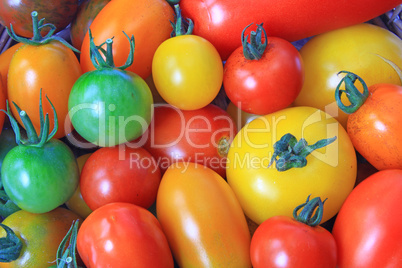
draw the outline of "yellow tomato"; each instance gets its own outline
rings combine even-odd
[[[72,196],[65,204],[68,208],[80,216],[85,219],[92,211],[88,206],[84,200],[81,193],[79,185]],[[80,156],[77,158],[77,162],[79,167],[80,174],[85,163],[89,157],[92,153],[88,153]]]
[[[338,108],[335,102],[335,89],[343,76],[336,74],[343,70],[350,71],[357,74],[366,82],[368,86],[378,83],[391,83],[401,85],[401,80],[398,74],[388,61],[392,61],[396,65],[402,68],[402,40],[398,38],[395,34],[381,27],[366,23],[352,26],[332,31],[318,35],[309,40],[299,51],[303,59],[305,70],[305,81],[302,90],[294,102],[295,106],[312,106],[323,110],[335,117],[346,128],[347,115]]]
[[[156,206],[158,219],[167,238],[175,258],[180,267],[240,267],[244,268],[251,267],[249,252],[250,240],[250,234],[245,216],[239,203],[231,189],[224,179],[211,169],[196,163],[177,162],[169,167],[162,178],[157,197]]]
[[[280,215],[292,216],[295,207],[305,202],[307,196],[311,195],[311,198],[319,196],[323,200],[328,198],[324,206],[323,223],[335,215],[339,210],[347,195],[351,192],[356,180],[357,164],[355,151],[345,129],[332,117],[318,109],[310,107],[292,107],[274,113],[256,118],[241,129],[233,141],[229,150],[227,162],[227,181],[235,193],[246,215],[253,221],[258,224],[273,216]],[[274,152],[273,145],[287,133],[294,135],[298,141],[303,137],[310,146],[320,140],[336,137],[335,141],[322,148],[315,150],[306,157],[307,163],[304,167],[294,168],[284,171],[277,171],[275,163],[269,165]]]
[[[157,49],[154,55],[152,65],[152,72],[153,78],[156,88],[163,99],[168,103],[180,109],[187,110],[193,110],[202,108],[209,104],[218,94],[222,84],[223,76],[223,65],[219,54],[214,46],[208,41],[201,37],[193,35],[181,35],[169,39],[163,42]]]

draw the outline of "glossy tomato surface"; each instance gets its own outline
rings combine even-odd
[[[344,75],[337,75],[341,71],[349,71],[355,73],[363,79],[368,86],[378,83],[388,83],[400,85],[401,81],[396,70],[392,67],[391,62],[397,66],[402,66],[402,40],[397,36],[391,32],[378,26],[370,24],[360,24],[324,33],[316,36],[308,41],[300,50],[305,69],[305,79],[304,84],[300,93],[294,102],[295,106],[309,106],[318,108],[325,111],[335,118],[346,128],[346,124],[348,115],[339,109],[335,101],[335,90]],[[344,104],[348,103],[346,96],[343,96]]]
[[[377,172],[367,178],[354,189],[347,198],[339,212],[335,221],[332,232],[336,240],[338,253],[338,268],[361,267],[367,268],[382,267],[400,267],[402,256],[402,248],[400,244],[402,237],[401,227],[402,223],[402,211],[401,207],[402,201],[402,170],[392,169]]]
[[[124,33],[130,36],[134,35],[135,41],[134,63],[127,70],[136,73],[144,79],[148,77],[151,73],[152,58],[158,46],[169,37],[172,29],[169,21],[174,21],[174,12],[166,0],[151,0],[147,1],[139,0],[115,0],[109,2],[98,14],[92,23],[90,28],[96,45],[100,45],[107,39],[113,37],[113,49],[114,62],[116,66],[121,66],[125,63],[130,50],[130,46]],[[81,48],[80,61],[82,69],[85,72],[95,69],[90,58],[89,36],[87,32],[84,38]]]
[[[203,108],[195,110],[181,110],[169,105],[162,104],[155,107],[153,121],[145,134],[136,142],[143,145],[155,158],[162,172],[163,172],[173,163],[181,161],[199,163],[211,168],[224,178],[226,175],[226,157],[228,148],[237,131],[235,124],[233,120],[226,111],[216,105],[210,104]]]
[[[227,180],[240,202],[246,215],[253,221],[259,224],[273,216],[279,215],[292,216],[294,208],[305,201],[305,197],[309,195],[313,197],[319,196],[323,199],[328,198],[326,202],[322,222],[326,221],[336,215],[345,199],[351,191],[355,183],[357,166],[355,150],[345,129],[333,118],[319,109],[308,107],[292,107],[259,117],[247,124],[240,130],[231,144],[227,158]],[[335,141],[322,148],[315,150],[306,157],[306,166],[298,168],[293,168],[283,171],[278,171],[275,162],[270,165],[274,151],[274,144],[288,133],[294,135],[298,141],[302,138],[310,145],[314,144],[320,140],[336,137]]]
[[[14,102],[29,115],[32,122],[38,134],[40,133],[40,120],[39,105],[31,105],[39,102],[41,90],[43,99],[47,96],[55,107],[58,119],[58,131],[54,137],[59,138],[63,137],[72,131],[71,123],[68,116],[68,98],[72,87],[77,79],[81,76],[82,72],[77,58],[72,50],[58,41],[53,41],[47,44],[37,45],[24,45],[15,52],[11,60],[8,71],[7,88],[11,111],[21,125],[21,120],[18,115],[16,108],[10,103]],[[44,114],[48,113],[50,125],[49,129],[53,129],[54,115],[50,103],[43,100],[43,108]]]
[[[238,201],[226,181],[214,171],[202,165],[193,163],[178,162],[169,167],[162,179],[157,197],[156,210],[158,219],[167,238],[175,259],[180,267],[251,267],[249,251],[250,243],[250,235],[246,219]]]
[[[152,75],[156,88],[163,99],[168,103],[180,109],[187,110],[193,110],[202,108],[209,104],[218,94],[222,84],[223,72],[223,66],[222,61],[216,49],[210,42],[203,38],[195,35],[183,35],[176,36],[165,41],[159,46],[155,52],[152,63]]]
[[[46,213],[36,214],[21,210],[7,217],[2,223],[11,228],[22,242],[22,250],[18,259],[12,262],[6,263],[1,263],[1,268],[18,268],[22,267],[26,268],[49,267],[52,263],[56,261],[56,253],[60,243],[68,231],[74,220],[80,220],[82,223],[82,218],[70,210],[61,207]],[[4,230],[0,227],[0,237],[3,238],[6,234]]]
[[[83,261],[87,267],[109,267],[112,265],[115,267],[161,267],[174,268],[173,258],[166,238],[157,219],[147,210],[133,204],[125,203],[112,203],[101,207],[89,215],[82,224],[78,232],[77,241],[77,250]]]
[[[61,0],[57,1],[49,0],[21,0],[17,1],[9,0],[0,0],[0,23],[8,27],[12,24],[16,33],[21,36],[31,38],[33,35],[33,30],[31,12],[36,11],[38,12],[39,19],[45,18],[45,23],[50,23],[56,25],[56,31],[61,31],[72,21],[78,9],[79,1],[77,0]],[[50,28],[44,27],[43,30],[43,34],[47,32]]]
[[[94,210],[106,204],[114,202],[123,202],[132,203],[145,208],[149,208],[155,201],[161,177],[161,172],[153,156],[145,148],[133,148],[126,146],[118,146],[112,147],[100,148],[91,155],[83,168],[80,179],[80,187],[83,198],[90,208]]]

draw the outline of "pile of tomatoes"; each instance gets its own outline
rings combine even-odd
[[[0,21],[14,41],[0,56],[0,217],[0,267],[350,267],[400,267],[402,263],[402,127],[402,40],[390,30],[366,22],[392,9],[397,19],[401,1],[352,0],[338,1],[307,0],[288,1],[108,0],[14,1],[0,0]]]

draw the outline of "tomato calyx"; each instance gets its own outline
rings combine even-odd
[[[33,37],[30,39],[18,36],[15,32],[13,28],[12,24],[10,24],[10,28],[6,27],[7,32],[10,37],[16,41],[22,43],[35,46],[45,44],[55,40],[60,42],[75,52],[80,53],[80,51],[75,48],[65,40],[59,36],[53,35],[57,27],[53,24],[49,23],[44,24],[45,17],[38,21],[38,12],[34,10],[31,14],[33,25]],[[50,28],[49,32],[44,36],[39,32],[46,27]]]
[[[48,114],[44,115],[43,114],[42,99],[42,88],[40,91],[39,109],[40,115],[40,132],[39,137],[29,117],[25,111],[21,110],[19,106],[14,102],[13,103],[16,108],[24,126],[26,130],[27,134],[27,139],[22,138],[18,123],[13,116],[9,107],[8,99],[6,103],[7,111],[0,109],[9,117],[11,125],[16,137],[16,142],[18,145],[22,144],[28,146],[37,147],[41,147],[53,137],[56,133],[58,129],[58,125],[57,114],[55,108],[52,103],[46,95],[46,97],[50,104],[52,108],[54,116],[54,127],[51,133],[49,133],[49,118]]]
[[[98,46],[95,45],[92,34],[91,30],[89,28],[90,48],[90,55],[91,61],[95,68],[98,70],[105,68],[116,68],[122,70],[127,68],[132,65],[134,60],[135,40],[133,34],[131,38],[123,31],[124,35],[128,38],[130,45],[130,51],[127,59],[124,65],[118,67],[114,65],[113,54],[113,37],[108,39],[103,43]],[[102,46],[106,44],[106,51]]]
[[[326,200],[322,201],[320,197],[316,197],[311,200],[309,200],[310,198],[310,194],[307,198],[306,202],[298,206],[294,209],[293,214],[294,219],[309,226],[314,227],[320,224],[323,214],[323,206]],[[298,215],[298,210],[302,209],[300,213]]]
[[[10,215],[19,210],[21,209],[9,198],[4,189],[1,189],[1,185],[0,187],[0,217],[5,218]]]
[[[255,31],[251,31],[250,34],[250,44],[248,41],[248,34],[246,37],[245,34],[246,29],[250,27],[253,23],[251,23],[243,29],[241,38],[243,49],[243,53],[245,58],[249,60],[260,60],[267,46],[267,35],[265,30],[263,27],[263,23],[259,24],[257,24],[257,30]],[[264,44],[262,41],[262,31],[264,34]]]
[[[19,257],[23,246],[21,241],[11,228],[1,223],[0,222],[0,227],[2,227],[6,232],[6,237],[4,237],[0,238],[0,262],[6,263],[7,262],[11,262],[17,260]]]
[[[274,152],[268,166],[269,168],[275,161],[276,165],[276,169],[279,171],[285,171],[292,168],[301,168],[307,165],[307,161],[306,157],[313,151],[320,148],[324,147],[330,144],[336,140],[336,136],[326,139],[322,139],[311,145],[308,145],[307,141],[302,137],[298,142],[294,135],[288,133],[283,135],[279,141],[275,142],[274,146]]]
[[[174,22],[170,21],[171,25],[172,25],[173,29],[169,37],[173,37],[183,35],[191,35],[193,31],[194,25],[193,21],[189,18],[186,19],[188,20],[183,20],[181,13],[181,8],[180,10],[179,4],[174,4],[175,16],[175,20]]]
[[[60,268],[64,267],[71,268],[76,268],[80,267],[77,264],[76,249],[78,230],[79,220],[75,220],[72,224],[69,230],[66,235],[61,242],[58,248],[57,252],[56,265],[51,266],[49,267]],[[68,241],[68,246],[67,244]]]
[[[335,98],[338,106],[344,113],[351,114],[357,111],[363,104],[369,96],[369,91],[367,86],[363,79],[357,75],[351,72],[345,71],[341,71],[337,74],[345,73],[346,74],[341,80],[337,86],[335,92]],[[347,106],[342,103],[341,97],[343,93],[345,93],[351,104]],[[363,87],[363,93],[358,90],[354,84],[358,80]],[[340,90],[342,83],[345,83],[345,90]]]

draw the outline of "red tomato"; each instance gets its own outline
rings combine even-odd
[[[194,21],[194,34],[205,38],[215,46],[224,61],[241,43],[239,38],[244,27],[252,22],[263,23],[267,26],[268,35],[280,37],[290,41],[298,40],[331,30],[367,21],[388,11],[400,4],[400,0],[342,0],[338,1],[328,0],[272,0],[268,1],[260,0],[237,1],[229,0],[180,0],[183,16],[190,18]]]
[[[127,146],[117,146],[115,147],[107,147],[101,148],[94,152],[86,161],[81,173],[80,182],[80,186],[82,197],[90,208],[94,210],[106,204],[114,202],[123,202],[132,203],[145,208],[149,208],[155,201],[157,192],[161,178],[160,170],[151,154],[143,148],[131,148]]]
[[[335,220],[332,232],[337,244],[338,256],[338,267],[342,268],[357,267],[355,268],[400,267],[402,258],[402,246],[401,248],[402,234],[401,230],[402,222],[402,170],[395,170],[385,170],[377,172],[367,178],[354,188],[343,204]]]
[[[282,215],[269,218],[259,225],[253,235],[250,246],[251,260],[254,268],[279,267],[283,268],[287,267],[292,268],[300,267],[319,268],[336,268],[336,244],[334,238],[330,232],[317,224],[322,220],[317,211],[323,208],[318,206],[316,213],[318,216],[315,223],[313,213],[303,215],[302,217],[308,215],[308,217],[301,220]],[[312,206],[312,210],[312,213],[316,207]],[[298,214],[298,216],[302,215],[303,211]],[[310,202],[316,202],[313,198]],[[323,204],[320,198],[321,205]]]
[[[244,268],[251,267],[249,252],[250,240],[250,234],[245,216],[237,199],[227,182],[214,171],[200,164],[180,162],[169,167],[162,179],[156,202],[156,210],[158,219],[168,240],[179,267],[239,267]]]
[[[77,250],[84,263],[88,267],[95,267],[99,268],[106,267],[159,267],[163,268],[174,267],[173,258],[166,238],[158,221],[152,213],[145,209],[133,204],[125,203],[112,203],[101,207],[90,214],[83,222],[78,232],[77,241]]]
[[[402,103],[402,86],[391,84],[374,84],[368,88],[360,77],[352,73],[348,73],[344,78],[346,94],[352,96],[357,95],[352,101],[351,107],[343,106],[338,97],[337,102],[343,111],[349,113],[347,124],[347,131],[354,146],[359,153],[378,170],[389,169],[402,169]],[[359,79],[365,89],[363,94],[350,82]],[[338,87],[336,93],[340,95],[343,91],[338,91]],[[342,80],[340,85],[344,82]]]
[[[242,110],[248,113],[263,115],[274,112],[287,107],[295,100],[301,90],[304,79],[304,71],[302,59],[297,49],[289,42],[281,38],[275,37],[270,37],[262,41],[261,38],[263,29],[261,25],[257,25],[257,30],[250,33],[250,43],[244,43],[231,54],[224,65],[224,70],[223,83],[225,91],[230,100]],[[253,39],[261,48],[254,49],[259,53],[251,54],[249,47],[257,48],[257,45],[253,45]],[[246,32],[243,32],[243,37],[246,42],[248,37],[244,37]],[[260,36],[259,40],[255,36]]]
[[[129,36],[134,35],[135,41],[134,63],[126,69],[135,73],[145,79],[151,74],[151,65],[153,56],[158,46],[164,41],[170,37],[171,28],[170,21],[174,21],[174,12],[166,0],[114,0],[105,5],[94,19],[90,27],[96,45],[99,45],[107,39],[113,37],[113,55],[115,66],[121,66],[125,63],[130,50],[130,46],[123,31]],[[84,38],[81,49],[80,61],[83,72],[87,72],[95,69],[90,59],[89,38],[88,32]]]
[[[226,111],[212,104],[210,104],[203,108],[195,110],[181,110],[170,105],[161,105],[154,108],[154,117],[148,130],[142,137],[140,141],[144,142],[144,146],[155,158],[163,173],[172,163],[179,161],[193,162],[202,164],[214,170],[224,178],[226,175],[226,156],[228,148],[237,131],[233,120]]]

